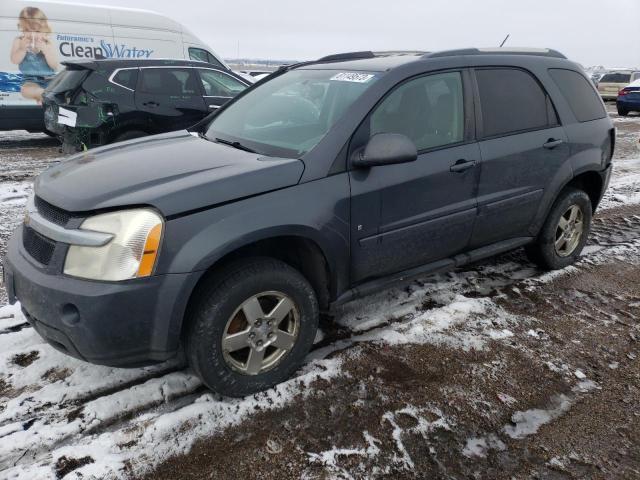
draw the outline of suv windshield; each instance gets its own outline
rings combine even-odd
[[[297,158],[314,148],[356,99],[376,81],[376,74],[364,72],[348,72],[332,70],[293,70],[268,81],[240,98],[214,118],[205,136],[212,140],[218,139],[240,143],[244,146],[266,155]]]

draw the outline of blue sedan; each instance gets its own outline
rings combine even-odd
[[[640,112],[640,80],[637,80],[619,91],[617,99],[617,108],[619,116],[626,116],[632,111]]]

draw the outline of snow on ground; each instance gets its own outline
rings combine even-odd
[[[575,271],[574,267],[542,276],[518,251],[452,272],[432,275],[340,307],[336,313],[337,336],[325,332],[303,369],[292,379],[264,393],[241,399],[224,399],[205,390],[196,378],[177,361],[147,368],[123,370],[86,364],[52,350],[29,326],[17,306],[0,306],[0,478],[37,480],[53,478],[61,458],[83,460],[64,479],[94,478],[120,478],[148,470],[170,456],[187,452],[197,439],[221,433],[225,429],[249,420],[254,413],[278,409],[323,393],[318,385],[347,374],[343,363],[357,359],[360,344],[389,345],[419,344],[442,345],[463,351],[487,349],[493,342],[512,342],[515,328],[528,330],[530,338],[544,338],[544,334],[531,319],[506,312],[498,302],[505,290],[529,291]],[[55,158],[55,147],[48,138],[36,137],[38,149],[50,149],[49,156],[34,162],[20,145],[34,138],[22,133],[0,136],[0,144],[5,146],[13,166],[0,168],[8,177],[0,183],[0,252],[4,251],[9,232],[19,223],[32,182],[13,172],[33,170]],[[455,420],[446,417],[435,405],[410,406],[385,413],[381,420],[392,429],[396,452],[395,464],[410,471],[414,463],[403,442],[407,431],[425,436],[430,432],[456,429]],[[554,397],[546,408],[517,411],[501,432],[515,439],[535,434],[541,426],[559,417],[581,396],[597,386],[588,379],[576,376],[577,367],[549,360],[549,365],[576,383],[574,391]],[[602,206],[603,210],[640,202],[640,151],[630,147],[636,134],[623,134],[620,142],[626,142],[626,148],[617,154],[614,175]],[[380,453],[380,440],[363,430],[361,445],[307,453],[310,464],[322,464],[332,478],[351,478],[351,473],[343,467],[343,458],[375,459]],[[586,249],[581,264],[594,265],[616,259],[637,258],[640,246],[636,241],[613,246],[595,233],[596,242]],[[460,453],[474,459],[505,448],[497,433],[469,438]],[[640,117],[615,120],[618,125],[640,125]],[[399,418],[409,416],[416,420],[410,428],[402,425]],[[508,406],[516,400],[504,393],[500,400]],[[378,474],[382,475],[392,467],[381,465]]]

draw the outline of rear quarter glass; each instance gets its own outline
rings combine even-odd
[[[77,69],[73,69],[69,70],[66,70],[60,73],[48,88],[47,91],[57,94],[58,93],[63,93],[76,90],[88,76],[90,72],[84,69],[79,70]]]
[[[569,104],[571,109],[579,122],[585,122],[603,118],[607,115],[601,100],[593,87],[592,83],[579,73],[571,70],[561,69],[550,69],[549,73],[552,78]]]

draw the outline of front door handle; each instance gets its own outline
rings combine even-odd
[[[456,173],[460,173],[465,171],[476,166],[476,161],[472,160],[473,161],[468,161],[463,159],[459,160],[458,160],[455,164],[451,165],[450,170],[452,172]]]
[[[550,150],[555,148],[561,145],[564,141],[560,139],[556,139],[550,138],[543,146],[544,148]]]
[[[152,101],[148,102],[143,103],[144,106],[153,108],[161,106],[159,104],[159,103]]]

